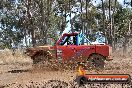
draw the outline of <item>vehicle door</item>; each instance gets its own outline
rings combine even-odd
[[[59,42],[61,43],[57,46],[57,57],[59,61],[64,61],[62,62],[70,60],[74,60],[76,56],[75,54],[77,45],[76,46],[75,36],[66,36],[62,39],[63,40]]]
[[[90,54],[95,52],[95,45],[91,45],[89,40],[84,36],[86,35],[84,35],[80,33],[81,34],[79,34],[75,37],[77,37],[77,47],[75,47],[76,53],[75,51],[76,59],[80,62],[84,62],[87,58],[88,60],[88,58]]]

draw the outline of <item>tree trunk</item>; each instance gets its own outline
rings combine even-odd
[[[42,43],[42,44],[46,44],[46,37],[45,33],[46,35],[46,29],[47,31],[46,27],[46,23],[45,20],[46,22],[45,13],[44,15],[45,11],[43,11],[47,8],[44,7],[45,2],[43,0],[40,2],[39,9],[40,7],[41,20],[41,39],[43,40]]]
[[[125,39],[123,46],[123,54],[125,55],[127,52],[127,46],[129,42],[129,40],[132,36],[131,34],[132,32],[131,25],[132,27],[132,20],[130,20],[129,23],[128,28],[128,32],[126,32],[125,36],[126,34]]]
[[[33,23],[32,18],[30,12],[30,8],[31,2],[32,1],[28,0],[26,7],[27,5],[27,13],[29,25],[28,24],[28,29],[31,33],[32,39],[32,45],[35,46],[36,42],[35,35],[34,31],[35,33],[35,30],[33,26]]]
[[[84,1],[86,2],[86,9],[85,7],[86,11],[86,21],[85,25],[86,23],[85,27],[86,25],[85,31],[86,29],[86,37],[88,37],[89,33],[88,28],[87,30],[88,23],[87,19],[88,21],[88,3],[91,1],[89,0]]]
[[[32,45],[35,46],[36,44],[36,40],[34,30],[31,31],[32,39]]]
[[[67,8],[67,4],[66,2],[65,4],[65,25],[66,23],[67,11],[66,13],[67,9],[66,6]],[[65,0],[65,2],[67,1]]]
[[[105,1],[101,0],[102,4],[103,17],[103,28],[104,34],[107,38],[105,27],[105,11],[104,6],[104,2]]]
[[[131,2],[131,8],[132,6],[132,0],[131,0],[130,4]]]
[[[80,6],[81,12],[81,28],[83,34],[83,24],[82,13],[82,0],[80,0],[81,8]]]
[[[27,39],[26,35],[27,37],[26,28],[24,28],[24,32],[25,42],[26,47],[28,47],[27,43]]]
[[[123,54],[124,56],[127,52],[127,45],[129,41],[128,37],[126,36],[125,35],[125,40],[123,44]]]
[[[113,47],[112,43],[113,45],[113,41],[112,28],[113,25],[112,22],[111,9],[111,0],[109,0],[109,22],[110,26],[108,27],[110,27],[109,32],[109,37],[110,39],[109,44]]]
[[[71,27],[69,28],[71,28],[71,32],[73,32],[72,22],[71,13],[72,15],[71,10],[71,0],[69,0],[69,5],[70,17],[70,23]]]
[[[115,43],[116,45],[115,37],[116,39],[115,32],[116,31],[114,25],[115,27],[114,23],[115,25],[114,20],[114,15],[116,10],[116,6],[117,0],[115,0],[115,1],[114,5],[115,3],[114,10],[112,16],[112,24],[113,24],[112,28],[113,32],[112,31],[113,38],[112,36],[113,40],[112,38],[113,42],[112,41],[113,51],[116,50]]]

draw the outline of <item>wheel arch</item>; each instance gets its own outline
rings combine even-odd
[[[98,53],[93,53],[89,55],[88,58],[88,60],[91,56],[95,55],[99,55],[102,56],[105,61],[106,59],[107,58],[103,55]]]

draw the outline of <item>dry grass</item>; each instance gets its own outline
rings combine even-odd
[[[23,52],[22,54],[22,51],[17,49],[15,52],[14,56],[13,53],[13,51],[8,49],[3,49],[5,50],[0,51],[0,64],[8,64],[21,63],[30,63],[33,61],[29,58],[31,57],[26,56]]]

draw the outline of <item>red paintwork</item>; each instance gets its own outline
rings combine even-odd
[[[109,55],[109,45],[68,45],[62,46],[64,45],[59,45],[62,40],[65,36],[73,36],[79,34],[77,33],[72,33],[70,34],[63,34],[62,38],[59,38],[61,39],[57,41],[56,46],[55,46],[57,50],[62,50],[62,52],[61,56],[63,60],[64,61],[70,59],[76,59],[77,61],[77,59],[81,61],[85,59],[83,58],[87,58],[91,55],[95,53],[98,54],[99,54],[105,57],[108,57]],[[58,58],[58,57],[56,54],[57,58]]]
[[[106,57],[109,56],[109,45],[96,45],[96,51],[95,52]]]
[[[86,58],[87,60],[89,56],[96,53],[97,54],[99,54],[107,58],[108,58],[107,61],[108,60],[109,60],[110,53],[109,50],[109,45],[59,45],[62,40],[65,36],[74,36],[79,34],[77,33],[73,33],[69,34],[65,33],[57,42],[55,46],[45,46],[30,48],[27,49],[27,55],[28,55],[33,59],[35,58],[32,58],[36,56],[34,55],[40,55],[38,54],[43,52],[41,51],[54,51],[54,53],[50,53],[49,52],[50,56],[55,57],[58,61],[59,59],[59,58],[63,61],[73,60],[77,61],[81,61],[82,62],[86,60]]]

